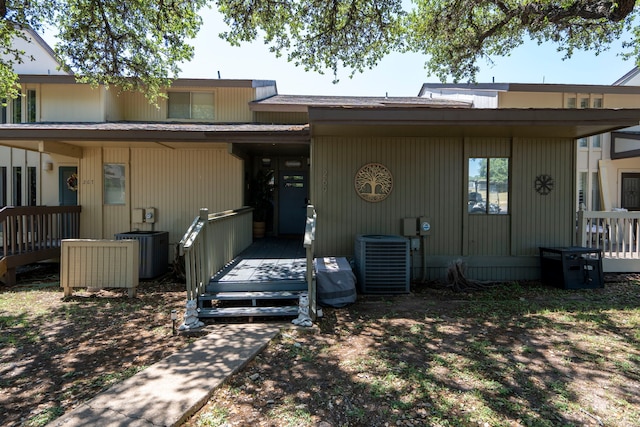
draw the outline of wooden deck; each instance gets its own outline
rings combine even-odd
[[[297,304],[300,294],[307,291],[305,250],[303,246],[302,238],[278,238],[268,237],[257,240],[211,279],[204,294],[199,296],[199,317],[275,316],[296,316],[298,312]]]
[[[60,256],[61,240],[67,238],[77,238],[79,234],[79,219],[81,210],[81,206],[60,206],[56,207],[40,206],[31,206],[27,207],[5,207],[0,210],[0,279],[10,286],[16,284],[16,267]]]
[[[292,239],[264,238],[257,240],[221,271],[212,278],[211,285],[220,284],[242,284],[281,281],[305,281],[306,263],[305,253],[302,243],[302,239]]]

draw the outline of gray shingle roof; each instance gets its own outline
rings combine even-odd
[[[253,111],[305,111],[310,107],[355,107],[366,108],[399,107],[448,108],[470,108],[472,103],[463,101],[442,99],[435,99],[420,97],[376,97],[354,96],[325,96],[303,95],[275,95],[268,98],[251,102],[250,106]]]

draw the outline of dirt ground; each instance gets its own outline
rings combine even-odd
[[[609,286],[602,290],[565,294],[518,284],[517,290],[478,295],[453,293],[439,286],[423,286],[406,296],[361,298],[349,308],[324,308],[324,318],[311,329],[288,327],[251,364],[216,391],[209,403],[185,425],[193,426],[476,426],[635,425],[640,416],[640,354],[638,278],[634,276],[608,277]],[[170,311],[184,309],[184,285],[169,277],[141,283],[137,298],[130,299],[121,291],[78,292],[65,300],[58,286],[57,265],[36,268],[18,275],[19,284],[11,289],[0,286],[0,394],[2,426],[42,426],[112,385],[186,346],[199,336],[173,335]],[[629,308],[635,316],[626,323]]]

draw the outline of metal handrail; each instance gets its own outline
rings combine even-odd
[[[306,278],[308,287],[309,309],[309,316],[313,322],[317,319],[316,285],[314,271],[314,246],[316,230],[317,213],[313,205],[308,205],[306,211],[306,221],[304,239],[304,246],[306,250]]]

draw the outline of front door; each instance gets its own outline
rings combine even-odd
[[[73,206],[77,205],[78,180],[77,167],[59,167],[59,206]],[[74,228],[73,223],[73,218],[70,216],[64,216],[59,220],[63,222],[61,225],[62,235],[63,238],[69,238],[76,237],[73,232]]]
[[[629,210],[630,211],[636,211],[640,210],[640,173],[622,173],[621,180],[621,207]]]
[[[304,234],[306,219],[306,208],[308,196],[307,185],[308,171],[285,171],[280,171],[279,178],[279,219],[278,223],[279,227],[278,231],[280,235],[295,234]]]
[[[73,206],[77,205],[77,192],[78,188],[77,167],[72,167],[64,166],[59,168],[59,206]]]

